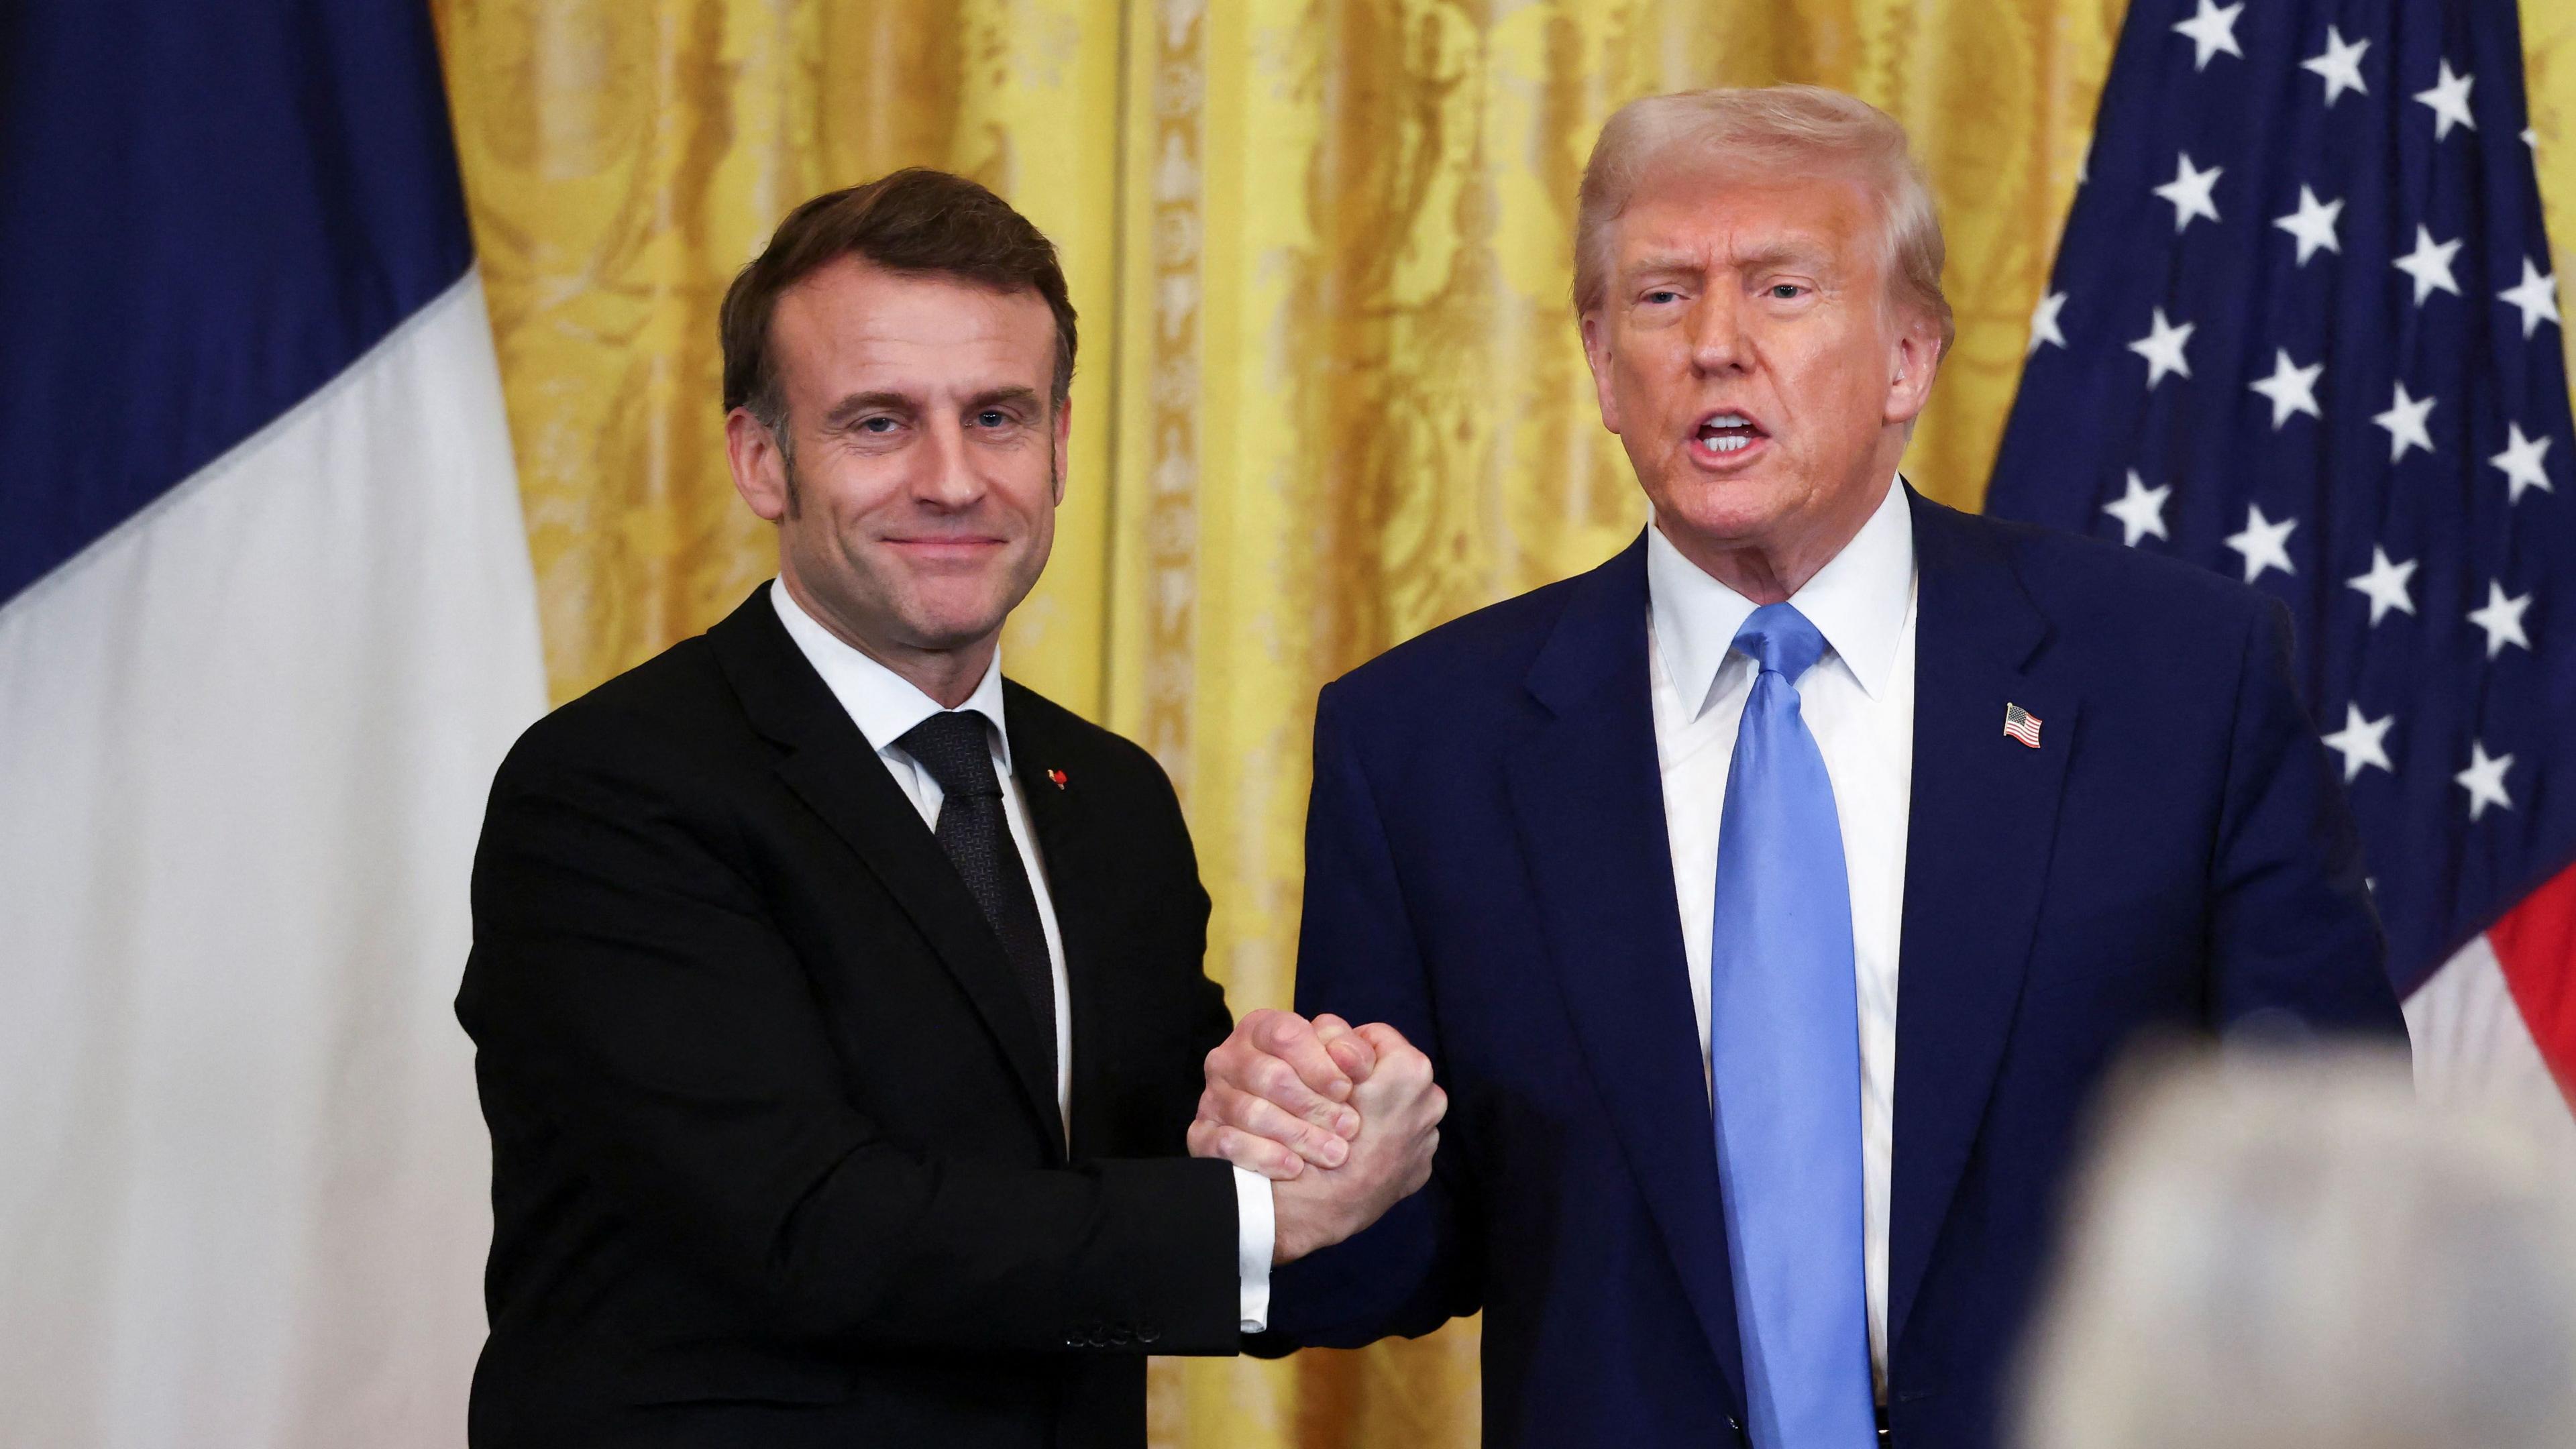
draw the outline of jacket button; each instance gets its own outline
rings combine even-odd
[[[1110,1346],[1123,1347],[1134,1340],[1134,1330],[1132,1325],[1123,1322],[1112,1325],[1109,1329],[1107,1335]]]
[[[1137,1341],[1142,1344],[1150,1345],[1158,1341],[1162,1335],[1159,1327],[1151,1324],[1145,1324],[1138,1327],[1136,1333]]]

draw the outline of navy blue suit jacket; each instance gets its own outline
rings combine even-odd
[[[1452,1102],[1431,1184],[1360,1236],[1280,1271],[1267,1348],[1361,1343],[1483,1310],[1485,1440],[1491,1445],[1719,1445],[1741,1438],[1742,1373],[1709,1101],[1678,919],[1650,706],[1643,539],[1603,566],[1435,629],[1328,686],[1319,705],[1297,1009],[1392,1023],[1431,1055]],[[1915,745],[1901,939],[1889,1263],[1889,1411],[1898,1449],[1983,1449],[1996,1441],[1998,1396],[2051,1241],[2055,1205],[2093,1090],[2124,1045],[2157,1027],[2199,1033],[2270,1015],[2321,1030],[2403,1034],[2350,820],[2323,746],[2293,691],[2287,611],[2225,578],[2123,548],[1959,513],[1910,495],[1919,581]],[[2008,702],[2044,722],[2035,751],[2001,732]]]

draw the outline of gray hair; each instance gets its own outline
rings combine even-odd
[[[1574,307],[1579,316],[1599,308],[1609,282],[1611,229],[1654,164],[1678,151],[1722,169],[1767,174],[1841,174],[1858,180],[1881,216],[1881,263],[1892,302],[1937,321],[1942,355],[1955,338],[1955,324],[1941,284],[1945,247],[1933,199],[1900,125],[1885,113],[1847,94],[1811,85],[1781,85],[1762,88],[1714,88],[1632,100],[1609,118],[1593,148],[1580,187],[1575,243]]]
[[[2561,1449],[2576,1442],[2576,1197],[2561,1142],[2522,1120],[2419,1104],[2402,1055],[2350,1050],[2199,1060],[2133,1096],[2078,1202],[2053,1299],[2032,1330],[2023,1449],[2450,1449]]]

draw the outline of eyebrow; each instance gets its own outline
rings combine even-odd
[[[1625,275],[1635,277],[1661,273],[1696,271],[1700,268],[1700,258],[1680,253],[1655,253],[1641,257],[1622,270]]]
[[[918,411],[916,401],[906,394],[888,389],[849,394],[823,415],[821,426],[826,432],[850,427],[863,416],[880,411],[909,415]],[[986,390],[966,398],[964,410],[969,412],[993,406],[1035,404],[1040,396],[1035,389],[1022,385],[1008,385]]]
[[[1759,269],[1786,264],[1821,269],[1830,266],[1834,258],[1833,249],[1811,239],[1801,237],[1784,239],[1747,252],[1737,259],[1739,267],[1748,270]]]
[[[1792,237],[1769,243],[1730,259],[1731,264],[1740,269],[1750,270],[1785,264],[1824,268],[1834,259],[1832,249],[1819,241],[1804,237]],[[1679,272],[1696,272],[1702,269],[1703,259],[1697,255],[1674,252],[1646,254],[1624,269],[1624,275],[1636,277]]]
[[[885,411],[909,414],[915,410],[913,400],[897,391],[878,390],[847,395],[824,414],[820,425],[827,431],[848,427],[866,413]]]
[[[1028,405],[1038,403],[1039,395],[1035,389],[1022,385],[1011,385],[988,390],[974,395],[967,400],[966,407],[969,411],[992,406],[1007,404]]]

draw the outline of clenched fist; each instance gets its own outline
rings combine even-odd
[[[1222,1158],[1274,1178],[1275,1263],[1285,1263],[1356,1234],[1428,1181],[1447,1099],[1426,1056],[1384,1023],[1351,1028],[1336,1018],[1320,1017],[1311,1025],[1289,1013],[1256,1012],[1207,1060],[1209,1086],[1188,1137],[1193,1155]]]

